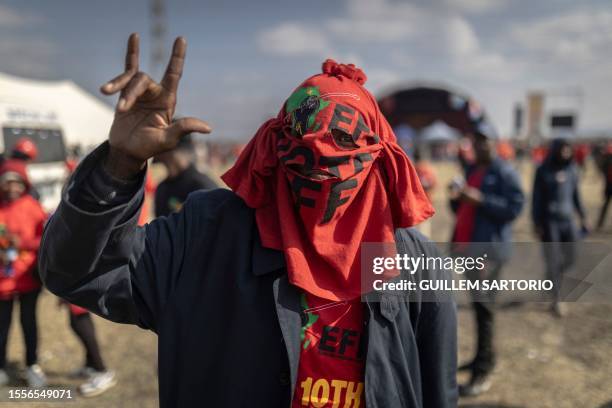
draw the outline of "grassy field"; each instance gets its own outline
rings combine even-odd
[[[612,305],[571,304],[567,318],[559,319],[551,317],[546,304],[527,304],[519,308],[498,310],[496,346],[499,354],[499,363],[495,373],[493,387],[489,393],[478,398],[460,400],[462,407],[538,407],[598,408],[612,407]],[[119,383],[115,388],[96,398],[82,399],[68,406],[81,407],[157,407],[157,340],[154,335],[134,327],[115,324],[96,318],[99,340],[108,366],[116,370]],[[79,383],[68,379],[67,374],[82,363],[82,349],[69,328],[67,310],[58,307],[56,298],[47,292],[42,295],[39,305],[40,347],[40,362],[54,386],[75,386]],[[443,242],[448,238],[453,221],[446,204],[443,187],[434,194],[437,213],[433,220],[432,239]],[[472,316],[469,308],[459,308],[459,361],[464,361],[472,356],[474,337]],[[592,167],[584,177],[581,186],[591,221],[595,220],[601,194],[601,183]],[[17,315],[14,315],[8,355],[16,372],[20,369],[23,352],[22,339]],[[515,226],[515,240],[520,241],[534,240],[525,210]],[[458,170],[452,164],[438,165],[439,186],[444,186]],[[612,242],[612,221],[603,233],[593,234],[588,239]],[[519,166],[526,187],[531,185],[531,165]],[[17,407],[36,406],[32,404],[18,403]],[[252,407],[260,406],[254,401]]]
[[[493,378],[491,391],[480,397],[460,400],[460,406],[466,408],[512,408],[516,407],[551,408],[612,408],[612,304],[595,304],[573,303],[568,305],[568,315],[560,320],[550,314],[548,304],[528,303],[516,308],[505,308],[496,312],[496,347],[498,354],[498,362]],[[582,177],[581,190],[591,225],[595,224],[599,209],[602,192],[602,182],[594,167],[589,167]],[[468,361],[473,356],[475,331],[472,313],[468,307],[461,307],[459,311],[459,362]],[[438,189],[434,199],[438,213],[433,219],[432,238],[437,241],[448,240],[453,219],[446,206],[443,189]],[[514,240],[518,242],[534,241],[527,205],[514,226]],[[530,192],[532,183],[532,166],[526,163],[519,166],[525,190]],[[604,241],[612,245],[612,222],[608,222],[607,228],[603,232],[590,234],[589,240]],[[444,186],[456,171],[452,165],[445,165],[439,168],[440,186]],[[468,379],[463,376],[459,376],[460,382]]]

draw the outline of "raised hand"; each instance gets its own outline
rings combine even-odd
[[[109,137],[110,151],[105,166],[110,173],[119,178],[129,178],[142,169],[147,159],[175,147],[182,136],[193,132],[210,133],[211,129],[207,123],[196,118],[182,118],[173,122],[177,97],[177,89],[182,74],[187,44],[184,38],[180,37],[175,40],[171,57],[161,83],[156,83],[145,73],[139,71],[139,37],[135,33],[129,36],[124,72],[102,86],[101,92],[108,95],[120,92],[115,114]]]

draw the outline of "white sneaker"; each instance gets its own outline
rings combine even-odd
[[[69,373],[67,377],[72,378],[90,379],[96,372],[93,368],[85,366],[83,366]]]
[[[0,369],[0,386],[4,386],[8,384],[10,380],[9,376],[8,375],[4,369]]]
[[[45,375],[41,368],[38,364],[34,364],[28,367],[27,367],[25,375],[27,383],[29,388],[39,388],[43,387],[47,385],[47,380]]]
[[[116,385],[116,380],[114,371],[110,370],[102,372],[97,372],[91,376],[91,380],[85,383],[80,385],[78,388],[79,393],[84,397],[93,397],[101,394]]]

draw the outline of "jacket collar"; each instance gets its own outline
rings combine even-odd
[[[252,271],[254,275],[261,276],[274,271],[285,268],[286,266],[284,255],[285,254],[281,251],[263,247],[255,224],[254,231],[254,240],[252,254]]]

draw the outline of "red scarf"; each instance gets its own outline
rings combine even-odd
[[[434,211],[408,158],[397,144],[395,136],[372,95],[363,86],[366,75],[353,65],[344,65],[328,60],[323,63],[323,73],[309,78],[298,87],[286,102],[278,117],[265,122],[243,151],[235,165],[221,177],[250,207],[256,209],[256,219],[263,246],[284,251],[290,282],[316,296],[332,300],[352,299],[361,295],[360,244],[366,242],[394,242],[394,228],[413,226],[430,217]],[[323,180],[312,172],[327,175]]]

